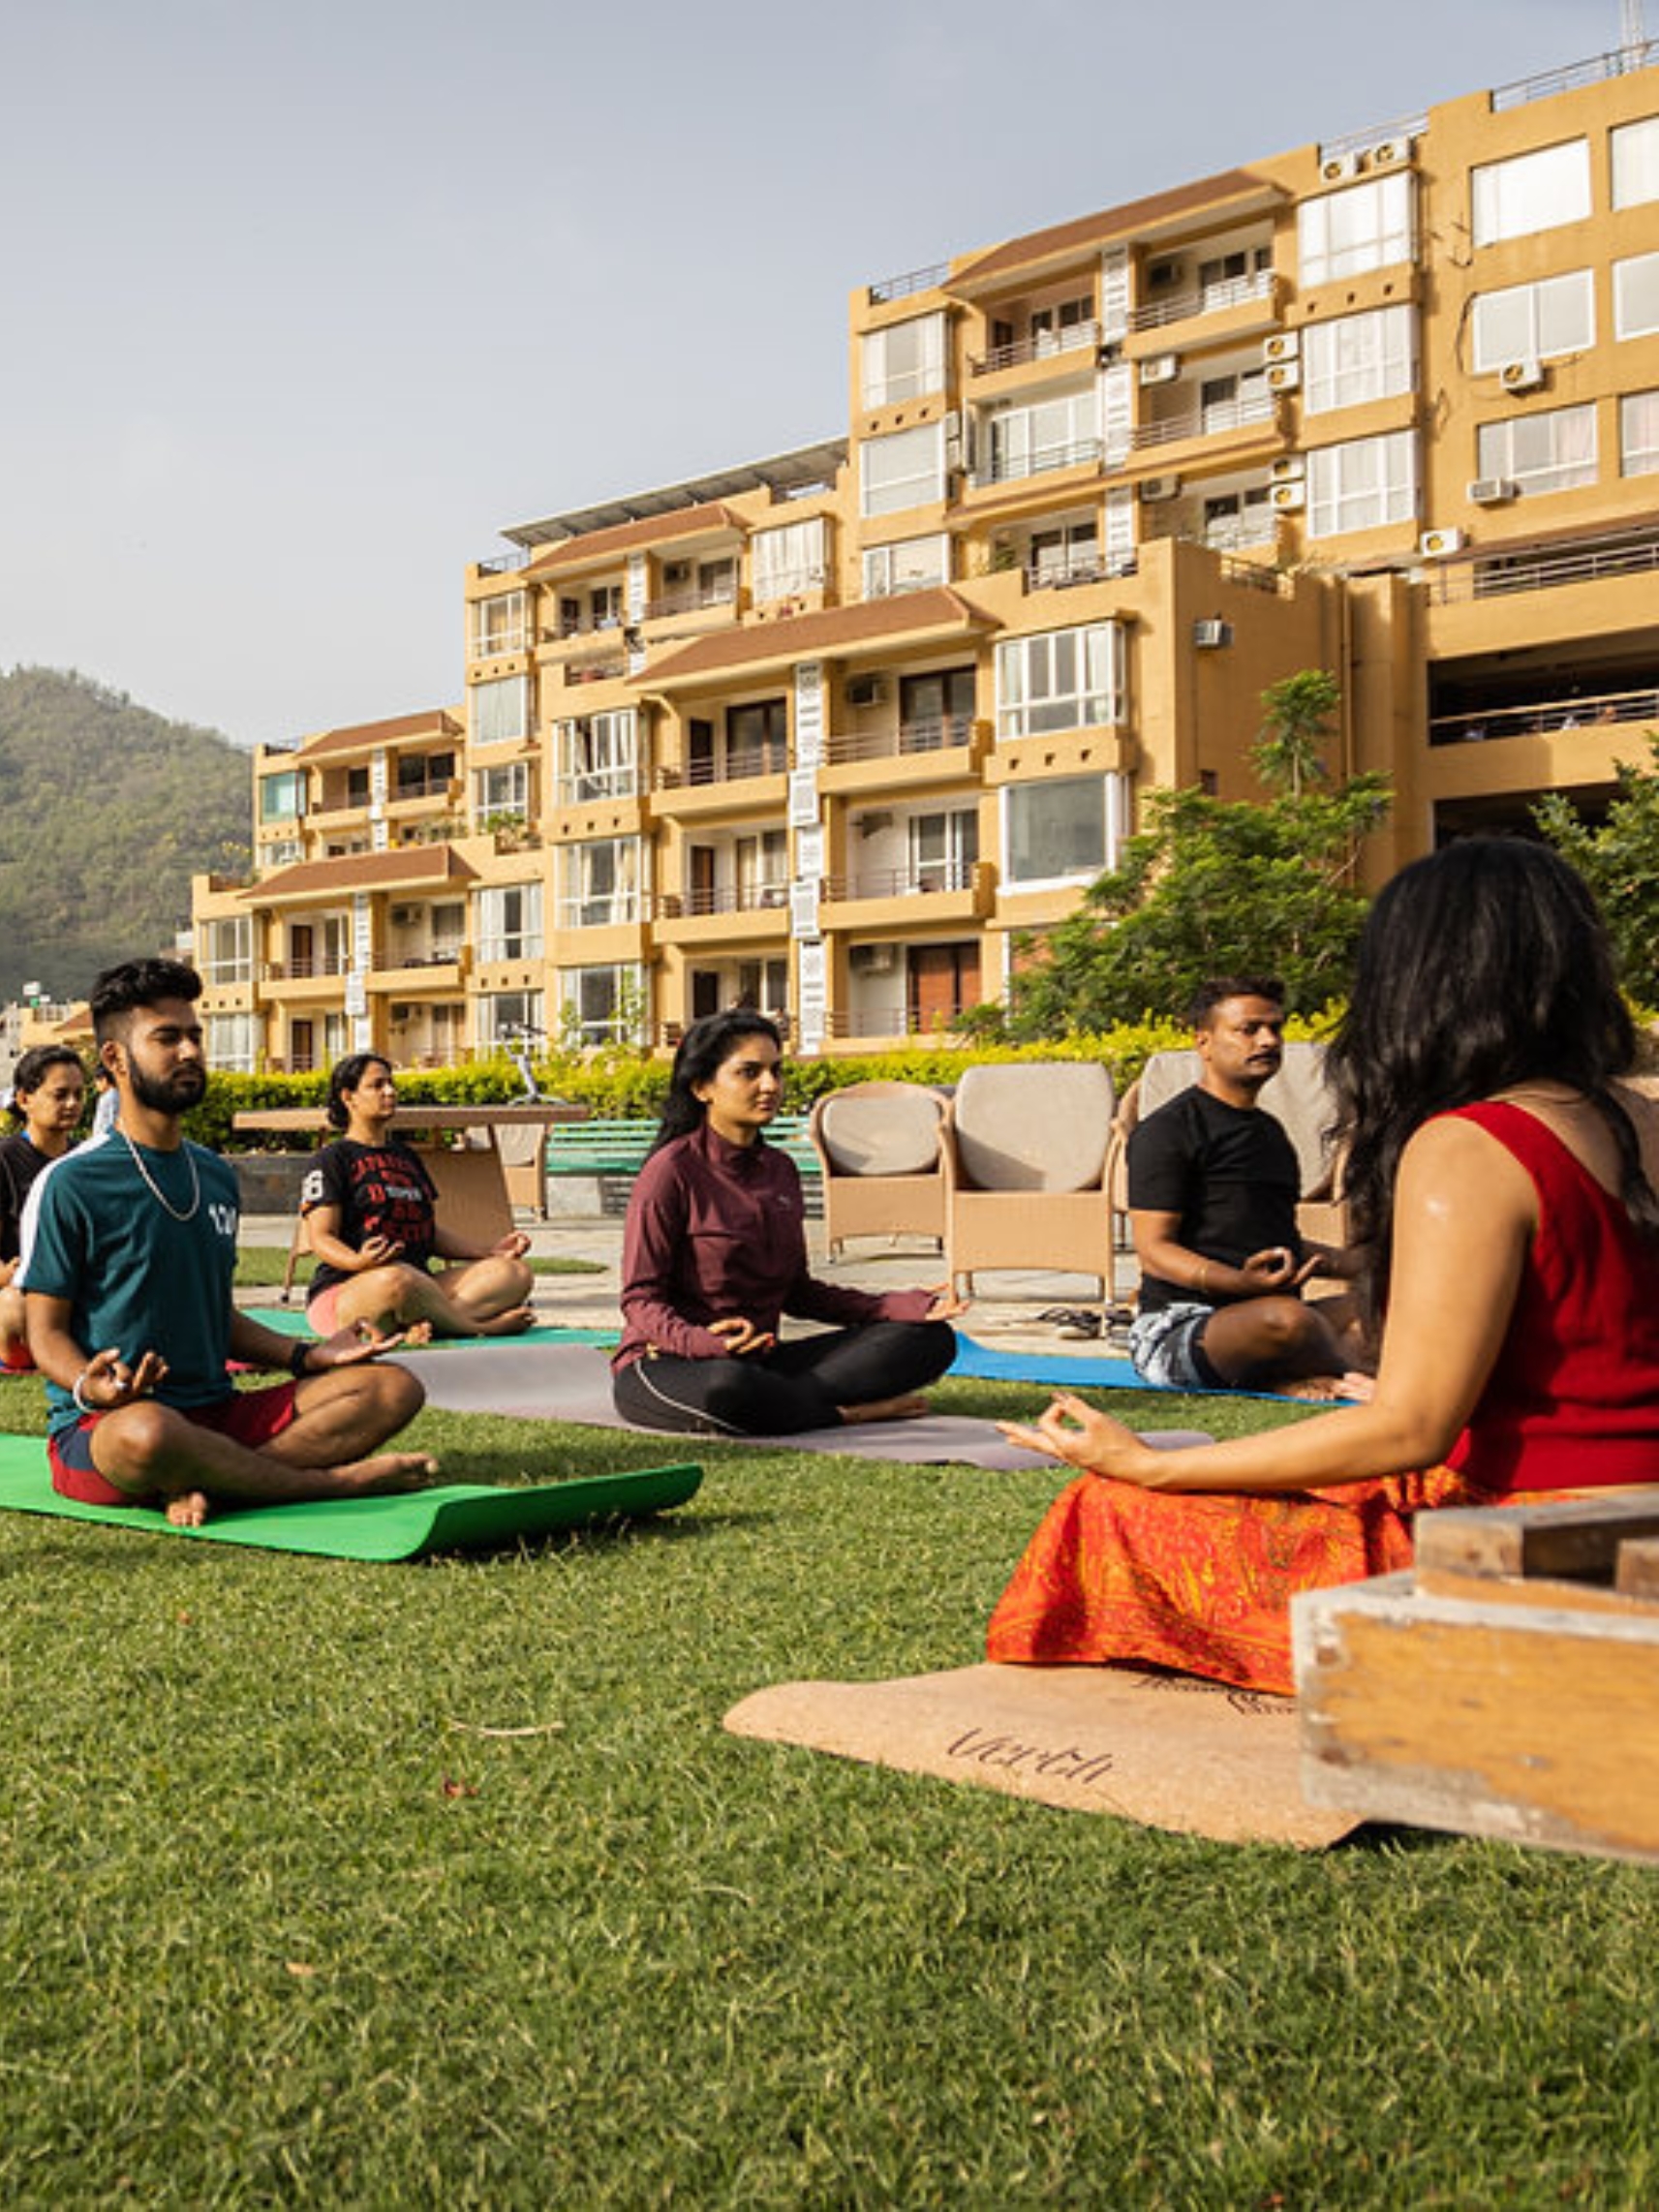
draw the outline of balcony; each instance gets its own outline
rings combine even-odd
[[[867,288],[867,296],[871,305],[877,305],[895,301],[933,288],[943,282],[949,271],[949,262],[942,262],[915,269],[871,283]]]
[[[1034,452],[998,456],[986,466],[973,472],[969,480],[973,489],[1020,480],[1056,471],[1100,464],[1104,449],[1103,443],[1098,437],[1064,445],[1041,448]]]
[[[990,349],[984,356],[968,360],[969,377],[977,378],[1071,353],[1094,349],[1101,342],[1101,324],[1091,320],[1060,330],[1034,333],[1024,339]]]
[[[661,904],[664,918],[676,920],[713,915],[779,910],[787,907],[789,894],[787,882],[774,881],[755,884],[700,886],[680,895],[666,895]]]
[[[1514,737],[1553,736],[1578,730],[1603,730],[1616,725],[1637,723],[1659,728],[1659,689],[1645,687],[1631,691],[1570,697],[1491,710],[1476,708],[1430,719],[1429,741],[1432,746],[1491,742]]]
[[[642,611],[642,620],[651,621],[736,606],[738,599],[737,585],[734,581],[724,585],[700,588],[694,587],[668,593],[647,602]]]
[[[628,652],[620,642],[613,651],[589,652],[574,655],[565,661],[563,671],[566,685],[574,686],[610,681],[624,677],[628,671]]]
[[[1221,280],[1167,296],[1135,309],[1128,318],[1131,330],[1164,329],[1173,324],[1256,303],[1275,301],[1276,279],[1271,268],[1239,277]]]
[[[916,719],[880,731],[831,735],[826,742],[825,758],[830,765],[935,753],[970,747],[974,735],[975,718],[964,715]]]
[[[1027,593],[1044,590],[1060,590],[1093,583],[1131,571],[1134,565],[1132,555],[1119,554],[1109,560],[1098,549],[1062,556],[1040,556],[1026,563],[1023,568]]]
[[[681,767],[660,766],[655,773],[654,787],[661,792],[751,781],[784,774],[787,766],[785,748],[781,744],[769,746],[728,750],[723,760],[697,758]]]
[[[1454,604],[1584,583],[1596,583],[1659,570],[1659,529],[1646,528],[1566,541],[1553,545],[1487,555],[1439,567],[1429,581],[1429,598],[1434,604]]]
[[[960,858],[895,868],[863,871],[846,876],[826,878],[823,894],[827,902],[851,902],[968,892],[974,887],[979,863]]]
[[[261,979],[269,982],[311,981],[343,975],[348,971],[349,962],[345,953],[292,954],[285,962],[268,962],[262,965]]]
[[[1275,394],[1266,390],[1228,400],[1218,400],[1173,416],[1138,423],[1129,434],[1131,450],[1146,450],[1274,421],[1275,413]]]

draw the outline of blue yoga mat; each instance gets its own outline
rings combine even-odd
[[[1278,1394],[1239,1389],[1201,1389],[1153,1384],[1143,1379],[1126,1357],[1094,1355],[1071,1356],[1042,1351],[998,1351],[959,1333],[957,1357],[948,1372],[952,1378],[1010,1381],[1045,1387],[1121,1389],[1192,1397],[1214,1396],[1262,1399],[1273,1402],[1301,1402]]]

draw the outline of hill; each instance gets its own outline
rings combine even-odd
[[[0,675],[0,1001],[16,998],[25,979],[39,979],[54,998],[83,997],[98,969],[123,958],[167,949],[189,918],[191,875],[203,869],[237,869],[245,863],[251,828],[251,776],[248,756],[218,732],[166,719],[76,673],[21,667]]]

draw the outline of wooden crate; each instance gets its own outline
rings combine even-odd
[[[1659,1863],[1659,1488],[1539,1505],[1427,1514],[1417,1521],[1415,1571],[1298,1598],[1293,1609],[1304,1791],[1310,1802],[1378,1819]]]

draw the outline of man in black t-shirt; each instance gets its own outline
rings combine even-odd
[[[1348,1273],[1354,1256],[1304,1243],[1296,1227],[1301,1170],[1283,1126],[1256,1101],[1282,1060],[1283,988],[1273,978],[1222,978],[1204,985],[1194,1007],[1195,1041],[1201,1063],[1200,1082],[1137,1125],[1127,1144],[1128,1200],[1141,1278],[1139,1312],[1130,1332],[1130,1356],[1145,1380],[1183,1388],[1278,1388],[1341,1377],[1363,1366],[1346,1301],[1331,1301],[1323,1310],[1303,1302],[1300,1288],[1311,1275]]]

